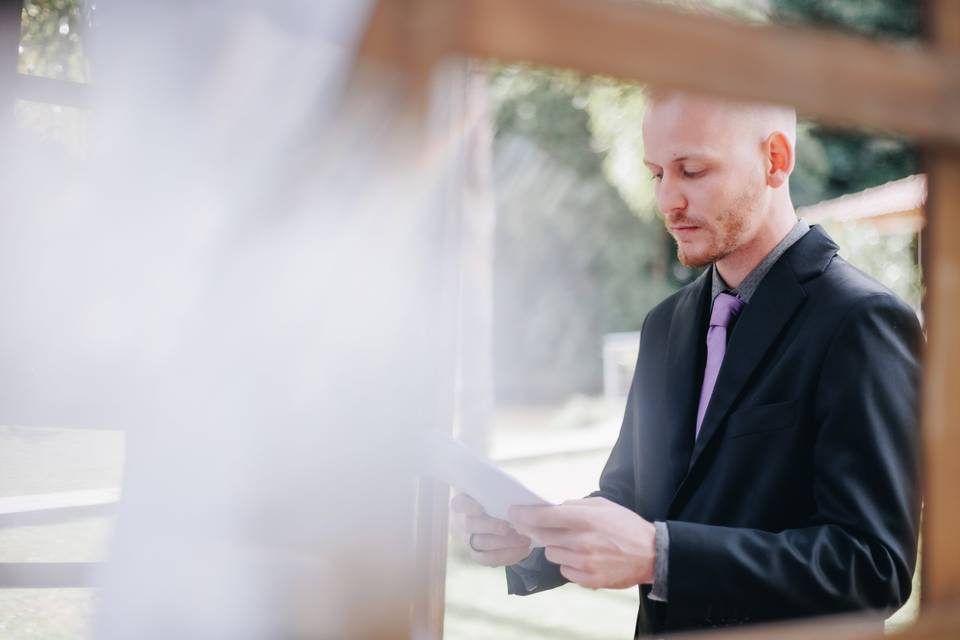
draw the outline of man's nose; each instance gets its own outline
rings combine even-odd
[[[681,212],[686,209],[687,203],[681,188],[674,180],[664,175],[661,179],[658,187],[656,193],[657,204],[662,214],[666,215],[672,212]]]

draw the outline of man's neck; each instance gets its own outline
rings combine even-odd
[[[787,234],[796,223],[797,219],[795,212],[791,205],[789,211],[785,210],[777,214],[769,216],[767,221],[758,231],[752,239],[727,256],[719,260],[715,264],[719,274],[729,288],[738,288],[744,279],[770,252]]]

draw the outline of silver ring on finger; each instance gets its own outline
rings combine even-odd
[[[473,541],[475,535],[478,535],[475,533],[471,533],[468,540],[468,545],[473,551],[478,552],[483,552],[483,550],[478,548],[474,546]]]

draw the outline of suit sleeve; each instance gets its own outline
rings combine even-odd
[[[635,480],[633,457],[633,427],[637,401],[636,395],[641,368],[637,365],[629,393],[624,417],[618,438],[604,467],[599,482],[599,490],[591,493],[588,497],[603,497],[628,508],[633,508]],[[518,565],[506,566],[506,574],[509,594],[526,595],[550,589],[564,584],[569,581],[561,575],[559,566],[546,559],[542,547],[534,550],[528,558]]]
[[[918,472],[919,444],[917,417],[919,371],[918,354],[923,338],[917,319],[912,310],[889,294],[878,294],[857,302],[842,320],[826,352],[815,401],[816,439],[814,454],[814,513],[807,527],[776,532],[669,521],[670,549],[669,560],[670,600],[703,613],[725,607],[738,610],[747,619],[825,614],[864,609],[891,611],[904,604],[910,593],[918,538],[920,499]]]

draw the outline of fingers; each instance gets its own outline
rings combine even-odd
[[[518,533],[514,532],[507,535],[476,534],[466,534],[464,538],[465,543],[475,551],[498,551],[504,549],[529,549],[531,544],[531,539]],[[472,546],[471,543],[471,535],[472,535]]]
[[[515,548],[479,552],[471,550],[470,555],[472,560],[482,565],[493,567],[511,565],[521,561],[529,555],[530,549]]]
[[[596,518],[596,513],[593,509],[593,505],[566,503],[558,506],[511,506],[508,513],[509,520],[517,528],[522,526],[527,527],[569,529],[581,530],[588,528],[592,518]]]
[[[470,516],[478,516],[485,515],[484,509],[477,501],[467,494],[461,493],[457,493],[450,502],[450,510]]]
[[[603,506],[611,502],[607,499],[599,496],[593,496],[591,497],[565,500],[562,504],[565,505],[575,505],[593,507]]]
[[[465,540],[472,534],[488,534],[502,537],[507,536],[519,536],[529,542],[529,538],[520,535],[507,521],[491,517],[485,514],[481,507],[478,515],[461,515],[457,522],[465,534]],[[460,494],[453,499],[462,498],[458,503],[457,507],[475,512],[472,508],[473,505],[479,506],[474,500],[465,494]],[[465,512],[460,509],[457,513],[463,514]]]
[[[586,556],[575,551],[566,548],[553,546],[547,546],[544,553],[547,560],[556,564],[581,571],[586,571],[587,567],[587,563]]]
[[[581,551],[589,548],[589,543],[591,539],[588,535],[580,531],[550,528],[530,527],[525,527],[517,525],[516,530],[520,533],[538,541],[542,545],[549,546],[562,547],[568,549]]]
[[[596,589],[600,587],[599,581],[593,576],[585,572],[565,565],[560,565],[560,573],[567,579],[586,588]]]
[[[459,515],[458,521],[463,531],[463,541],[469,548],[471,534],[474,540],[469,554],[473,560],[480,564],[493,567],[513,564],[522,560],[531,553],[531,539],[517,532],[507,521],[489,516],[478,502],[469,495],[461,493],[454,496],[450,503],[451,510]]]
[[[487,516],[465,516],[464,521],[464,529],[468,534],[472,533],[481,534],[495,534],[503,536],[516,532],[514,528],[510,526],[508,522]]]

